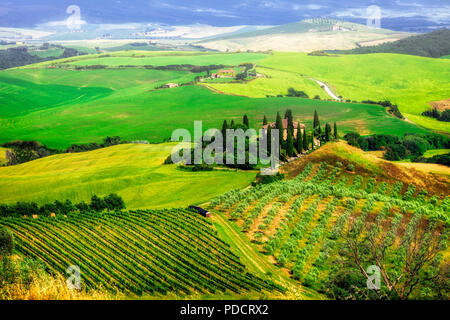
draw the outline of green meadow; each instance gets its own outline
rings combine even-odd
[[[70,199],[75,202],[90,199],[94,194],[101,195],[116,193],[122,196],[128,208],[161,208],[186,206],[192,204],[200,204],[207,201],[217,195],[235,188],[243,188],[249,185],[256,175],[254,171],[219,170],[204,172],[192,172],[179,169],[176,165],[162,165],[176,144],[172,143],[154,145],[140,145],[134,144],[120,145],[88,152],[69,154],[60,154],[9,167],[0,167],[0,203],[12,203],[18,201],[35,201],[41,204],[58,200]]]
[[[294,72],[315,78],[326,83],[340,95],[347,99],[360,101],[367,100],[389,100],[393,103],[398,105],[401,112],[410,120],[429,129],[450,133],[450,124],[421,116],[422,112],[430,108],[429,102],[442,100],[450,98],[450,59],[438,59],[396,54],[374,54],[325,56],[311,56],[301,53],[286,53],[276,52],[258,64],[263,66],[285,71]]]
[[[241,121],[243,115],[248,114],[252,126],[260,128],[264,114],[275,120],[276,111],[283,112],[288,108],[292,109],[296,120],[311,126],[314,109],[317,109],[323,122],[337,120],[341,133],[357,130],[363,134],[389,132],[401,135],[406,132],[422,132],[422,129],[388,115],[383,107],[360,104],[348,104],[329,101],[321,101],[297,98],[251,98],[214,93],[201,86],[187,86],[171,89],[151,91],[154,87],[151,76],[155,70],[140,70],[130,79],[135,69],[83,71],[78,73],[72,70],[50,69],[43,71],[32,69],[19,69],[1,73],[0,79],[1,85],[6,89],[1,96],[6,107],[1,109],[0,124],[3,129],[0,133],[0,141],[4,142],[18,139],[27,140],[34,139],[52,147],[64,148],[74,143],[99,142],[106,136],[118,135],[127,140],[138,140],[145,139],[151,142],[159,142],[170,137],[173,130],[179,128],[192,129],[194,120],[202,120],[205,128],[219,128],[224,119]],[[45,76],[36,76],[33,82],[30,74],[24,76],[23,72],[45,72]],[[55,93],[56,89],[66,92],[67,96]],[[91,86],[79,86],[83,80]],[[148,76],[147,84],[140,83]],[[122,85],[118,79],[122,71]],[[60,85],[73,82],[74,86]],[[23,109],[22,113],[12,111]],[[11,91],[12,83],[16,89]]]

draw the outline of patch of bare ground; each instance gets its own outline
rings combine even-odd
[[[440,111],[444,111],[448,109],[450,109],[450,98],[448,99],[447,99],[439,101],[435,101],[429,102],[429,103],[431,107],[436,109]]]

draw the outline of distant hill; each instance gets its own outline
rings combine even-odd
[[[14,47],[2,50],[0,44],[0,70],[22,66],[61,58],[66,58],[86,54],[73,48],[68,48],[56,45],[48,45],[44,47],[34,47],[22,46]]]
[[[448,55],[450,54],[450,29],[442,29],[429,33],[410,37],[389,43],[386,43],[374,46],[363,47],[351,50],[340,51],[340,53],[357,54],[382,53],[395,53],[437,58]]]
[[[273,50],[280,51],[292,51],[309,52],[317,50],[346,50],[356,48],[360,42],[381,41],[385,42],[398,40],[408,36],[410,34],[383,29],[371,29],[364,25],[326,18],[314,18],[284,25],[258,30],[236,34],[223,35],[210,39],[203,40],[197,43],[197,44],[210,49],[225,51],[250,50],[257,51]]]

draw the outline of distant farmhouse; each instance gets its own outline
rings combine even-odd
[[[287,132],[288,122],[287,118],[282,120],[283,124],[283,139],[286,140],[287,138]],[[275,129],[276,125],[275,121],[271,123],[263,126],[263,128],[266,132],[268,127],[270,125],[272,129]],[[294,138],[297,138],[298,124],[297,122],[294,122]],[[300,124],[300,129],[301,129],[303,133],[306,127],[304,124]]]
[[[174,83],[168,83],[164,85],[163,88],[174,88],[179,86],[178,84]]]
[[[211,78],[235,78],[236,76],[236,71],[232,69],[221,69],[223,70],[219,70],[217,73],[213,73],[211,76]]]

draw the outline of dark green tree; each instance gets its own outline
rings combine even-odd
[[[267,137],[266,135],[267,143],[267,150],[268,154],[271,154],[272,136],[271,138],[272,133],[272,129],[270,125],[269,124],[267,131]]]
[[[308,141],[307,143],[307,139],[306,126],[305,129],[303,133],[303,150],[307,151],[308,149],[309,151]]]
[[[303,142],[302,131],[300,126],[300,122],[298,123],[297,136],[297,141],[296,139],[297,144],[296,148],[297,148],[298,153],[302,153],[303,151]]]
[[[312,132],[311,134],[311,150],[314,150],[315,148],[314,142],[315,142],[314,134]]]
[[[320,136],[321,132],[319,117],[316,109],[314,113],[313,128],[314,136]]]
[[[244,115],[243,117],[243,121],[244,127],[245,125],[248,129],[249,127],[249,120],[247,115]]]
[[[328,122],[325,127],[325,141],[327,142],[331,141],[331,126]]]
[[[287,128],[289,131],[290,129],[292,136],[294,132],[294,128],[293,119],[292,111],[291,109],[287,109],[285,113],[285,119],[287,119]]]
[[[281,150],[283,144],[284,138],[284,133],[283,122],[279,112],[277,112],[276,123],[276,124],[275,128],[279,130],[279,138],[278,136],[279,146]]]
[[[100,212],[107,208],[106,204],[104,200],[95,195],[91,198],[90,209],[96,212]]]
[[[226,130],[228,129],[228,125],[226,120],[225,119],[222,126],[222,130],[221,130],[223,138],[223,150],[225,153],[226,147]]]
[[[294,154],[294,150],[293,137],[291,131],[292,130],[287,130],[286,150],[286,153],[288,157],[292,157]]]
[[[264,116],[263,121],[263,126],[268,124],[267,118],[265,114]]]

